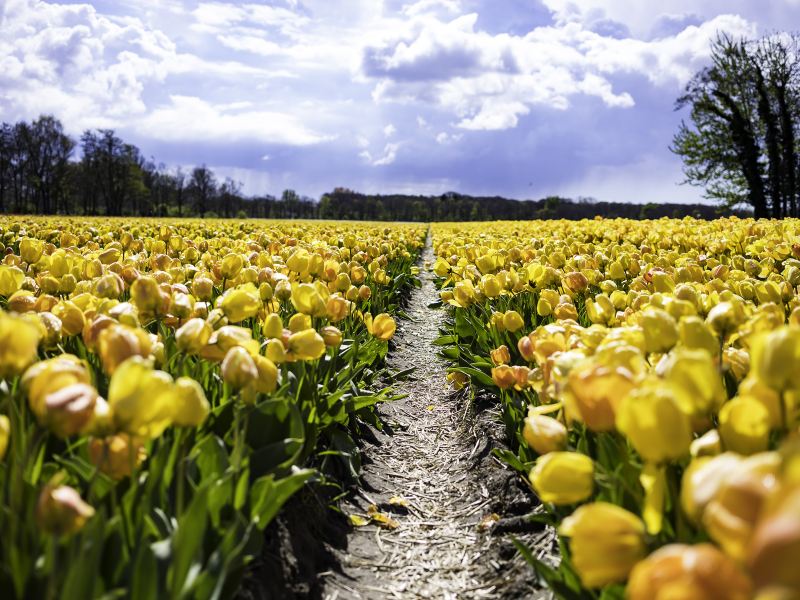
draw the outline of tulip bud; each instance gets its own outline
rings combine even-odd
[[[265,350],[265,356],[276,364],[280,364],[286,362],[287,358],[284,346],[281,340],[277,338],[273,338],[268,341]]]
[[[724,337],[734,331],[745,318],[744,311],[740,303],[720,302],[709,311],[706,320],[707,323],[718,336]]]
[[[546,317],[551,314],[553,309],[551,304],[544,298],[540,297],[537,303],[536,311],[538,315],[542,317]]]
[[[373,318],[370,333],[377,338],[383,340],[389,340],[393,337],[396,330],[396,322],[391,316],[386,313],[382,313]]]
[[[180,377],[175,382],[175,402],[173,420],[174,425],[181,427],[196,427],[204,422],[209,413],[210,407],[203,390],[198,382],[188,377]]]
[[[700,522],[704,509],[716,494],[725,479],[739,468],[742,459],[731,451],[717,456],[695,458],[683,474],[680,495],[681,506],[688,517],[696,524]]]
[[[752,584],[734,561],[711,544],[704,543],[695,545],[671,544],[660,548],[634,567],[630,575],[627,590],[627,597],[631,600],[651,600],[659,598],[679,598],[687,600],[750,600],[752,592]]]
[[[21,288],[25,279],[25,273],[19,268],[15,266],[0,265],[0,296],[9,297]]]
[[[76,383],[62,388],[47,395],[44,400],[47,425],[58,437],[65,438],[83,431],[93,418],[95,403],[97,399],[97,391],[91,386],[84,383]]]
[[[689,417],[681,408],[680,391],[674,385],[655,378],[650,378],[629,393],[622,401],[618,409],[616,420],[617,428],[627,436],[633,446],[645,460],[656,464],[669,460],[681,458],[687,454],[692,440],[692,432]]]
[[[91,438],[88,445],[89,461],[102,472],[114,480],[120,480],[130,476],[135,469],[139,467],[146,457],[146,452],[143,444],[138,440],[126,434],[119,434],[104,438]]]
[[[44,250],[44,244],[42,240],[27,238],[23,238],[19,244],[20,256],[23,261],[31,265],[39,261],[43,254]]]
[[[753,534],[748,550],[747,563],[758,588],[779,587],[794,592],[786,598],[796,598],[800,591],[800,573],[797,568],[797,557],[800,550],[800,489],[796,487],[787,487],[780,492],[759,522]]]
[[[340,321],[346,317],[349,311],[348,303],[342,296],[330,296],[327,301],[326,308],[327,316],[331,322],[336,323]]]
[[[257,369],[258,376],[253,385],[255,390],[260,393],[271,393],[275,391],[280,378],[278,370],[274,362],[268,358],[259,355],[252,356]]]
[[[82,529],[88,519],[94,515],[94,509],[83,501],[76,490],[67,486],[56,486],[46,485],[40,493],[36,508],[36,517],[37,523],[42,530],[51,535],[58,536],[70,535]]]
[[[179,350],[189,355],[196,355],[207,345],[213,332],[209,324],[202,319],[197,318],[190,319],[176,331],[175,336],[176,344]]]
[[[360,300],[364,301],[368,300],[371,296],[371,289],[366,285],[361,285],[358,290],[358,295]]]
[[[719,412],[719,432],[723,443],[726,449],[746,455],[754,454],[766,450],[768,445],[769,429],[769,412],[762,404],[748,396],[734,398],[725,404]]]
[[[9,379],[22,373],[37,358],[38,346],[42,335],[40,330],[23,318],[0,311],[0,379]]]
[[[8,447],[10,435],[10,421],[8,417],[4,415],[0,415],[0,461],[2,461],[5,456]]]
[[[752,343],[751,350],[751,371],[753,375],[775,390],[784,391],[790,388],[800,388],[800,328],[788,326],[784,326],[771,332],[756,336]]]
[[[235,346],[228,351],[222,363],[221,369],[223,380],[237,390],[243,388],[257,379],[258,375],[258,371],[255,363],[252,357],[243,347]]]
[[[98,349],[106,373],[112,375],[120,364],[132,356],[140,356],[146,358],[151,354],[153,344],[147,333],[143,330],[122,325],[115,324],[108,327],[101,332],[98,338]]]
[[[240,254],[230,253],[223,258],[220,265],[220,271],[221,277],[227,280],[231,280],[237,277],[244,265],[244,262]]]
[[[500,389],[504,390],[513,386],[516,382],[516,378],[513,367],[506,365],[501,365],[491,369],[491,375],[494,382]]]
[[[248,318],[255,316],[262,307],[261,299],[256,288],[250,284],[248,284],[229,291],[222,297],[220,306],[230,323],[238,323]]]
[[[337,347],[342,344],[343,337],[342,333],[336,326],[325,326],[320,329],[320,333],[327,347]]]
[[[291,300],[296,310],[300,313],[315,317],[322,317],[327,315],[327,311],[325,302],[315,286],[307,283],[298,285],[292,289]]]
[[[199,301],[207,301],[211,300],[213,293],[213,281],[207,277],[195,277],[192,282],[192,293]]]
[[[614,368],[592,361],[588,361],[571,370],[568,376],[565,397],[570,417],[580,419],[591,431],[610,431],[614,429],[618,404],[635,386],[633,375],[623,367]]]
[[[591,496],[594,486],[594,465],[592,459],[586,455],[575,452],[550,452],[539,457],[530,475],[531,484],[542,502],[559,505],[574,504],[585,500]]]
[[[313,329],[309,328],[295,333],[292,333],[288,340],[288,351],[290,359],[303,361],[310,360],[315,360],[321,357],[325,352],[326,347],[323,338]]]
[[[587,278],[583,273],[576,271],[568,273],[563,277],[562,282],[564,286],[574,293],[581,293],[588,289],[589,283]]]
[[[518,312],[512,310],[505,313],[503,318],[503,322],[505,329],[512,333],[513,333],[520,329],[524,326],[524,320]]]
[[[529,414],[524,421],[523,436],[525,442],[539,454],[542,455],[552,452],[560,451],[566,449],[567,439],[567,430],[563,423],[549,416],[537,414]]]
[[[530,336],[525,336],[519,339],[517,346],[519,353],[526,362],[531,363],[535,361],[534,345],[532,340],[531,340]]]
[[[131,298],[131,302],[136,305],[139,310],[143,314],[156,314],[162,303],[161,290],[158,283],[154,278],[147,276],[142,276],[133,282],[130,289]]]
[[[511,359],[510,353],[508,347],[505,345],[503,345],[498,348],[490,351],[490,357],[492,362],[495,366],[504,365],[510,363]]]
[[[596,502],[581,506],[569,516],[563,520],[559,528],[559,534],[570,538],[569,545],[572,562],[583,584],[590,588],[598,588],[611,584],[625,581],[633,568],[646,554],[644,524],[637,516],[618,506],[604,502]]]
[[[661,309],[650,309],[643,313],[642,312],[641,323],[645,338],[646,351],[650,353],[655,352],[665,352],[672,348],[678,340],[678,329],[674,318],[665,311]]]
[[[311,316],[301,313],[296,313],[289,318],[288,328],[291,332],[295,333],[312,328]]]

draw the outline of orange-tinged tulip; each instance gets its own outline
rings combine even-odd
[[[506,365],[501,365],[491,369],[491,375],[494,382],[499,388],[505,390],[516,384],[516,376],[513,367]]]
[[[343,337],[342,333],[337,327],[330,325],[321,328],[319,332],[327,347],[337,347],[342,344]]]
[[[634,377],[623,367],[614,368],[589,360],[570,371],[567,381],[567,392],[565,396],[569,415],[580,420],[592,431],[612,431],[615,427],[617,409],[620,402],[635,386]]]
[[[635,567],[631,573],[627,589],[627,597],[631,600],[750,600],[752,592],[752,583],[733,560],[711,544],[686,545],[682,544],[672,544],[658,549]]]
[[[614,583],[623,582],[634,567],[646,554],[644,523],[637,516],[618,506],[604,502],[596,502],[581,506],[563,521],[559,528],[559,534],[570,538],[569,544],[572,561],[584,585],[590,588],[598,588]]]
[[[496,366],[504,365],[510,363],[511,359],[510,353],[508,347],[505,345],[503,345],[498,348],[490,351],[490,356],[492,363]]]
[[[98,351],[106,373],[112,375],[121,363],[133,356],[139,356],[145,358],[149,357],[153,348],[152,340],[144,330],[119,324],[114,324],[102,330],[98,337]]]
[[[542,502],[550,503],[558,505],[573,504],[585,500],[591,496],[594,486],[594,463],[590,457],[576,452],[550,452],[539,457],[530,475],[531,484]]]
[[[88,445],[89,461],[102,472],[114,480],[120,480],[130,476],[135,469],[139,467],[146,457],[146,451],[141,441],[126,434],[118,434],[104,438],[91,438]]]
[[[773,500],[768,511],[759,521],[750,541],[747,553],[747,564],[758,588],[778,587],[794,594],[794,598],[800,597],[800,571],[797,567],[797,558],[800,553],[800,488],[786,486]]]
[[[694,523],[699,524],[704,510],[708,504],[716,495],[726,478],[733,474],[740,467],[742,459],[738,454],[727,452],[719,455],[695,458],[684,472],[680,492],[680,502],[685,513]]]

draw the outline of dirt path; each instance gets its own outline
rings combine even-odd
[[[432,346],[444,313],[427,307],[439,298],[430,273],[422,270],[422,287],[413,293],[407,310],[410,320],[401,322],[389,363],[395,370],[416,366],[415,377],[396,386],[408,397],[381,407],[382,416],[394,429],[391,435],[379,434],[375,444],[364,448],[363,490],[342,508],[350,514],[367,515],[371,503],[398,523],[394,530],[370,524],[353,530],[340,557],[342,572],[325,573],[324,597],[328,600],[347,598],[540,598],[533,585],[532,571],[515,554],[509,541],[487,535],[479,526],[483,518],[495,512],[521,502],[517,512],[525,512],[531,508],[524,494],[520,494],[516,477],[490,456],[491,440],[465,413],[464,403],[455,402],[447,387],[445,362]],[[433,255],[429,240],[422,259],[431,262]],[[407,509],[392,503],[391,498],[400,498],[408,503]]]

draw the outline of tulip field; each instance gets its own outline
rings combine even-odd
[[[382,361],[395,328],[396,303],[414,283],[415,261],[426,231],[421,226],[318,223],[5,218],[0,221],[3,257],[0,269],[0,588],[2,598],[216,598],[233,596],[247,563],[258,555],[264,529],[292,495],[313,478],[343,476],[355,470],[354,437],[358,423],[376,423],[375,404],[392,396],[380,382]]]
[[[531,565],[530,575],[561,599],[800,599],[800,328],[800,221],[660,219],[411,224],[306,221],[0,217],[0,590],[1,598],[234,598],[262,550],[265,529],[304,487],[356,481],[361,435],[366,427],[382,428],[379,404],[395,399],[392,382],[405,374],[388,369],[385,361],[422,267],[431,271],[439,291],[440,334],[432,349],[448,360],[447,381],[468,398],[487,393],[498,399],[508,447],[493,450],[542,504],[530,519],[555,529],[560,560],[554,565],[520,540],[515,546]],[[434,258],[424,264],[419,256],[430,243]]]
[[[697,599],[800,598],[800,438],[798,434],[800,387],[800,221],[758,221],[731,219],[705,222],[695,220],[550,222],[434,225],[435,272],[440,281],[442,302],[452,306],[445,333],[437,341],[453,364],[448,377],[456,387],[467,385],[496,392],[502,401],[504,424],[517,452],[497,452],[528,480],[546,510],[535,517],[557,528],[562,556],[558,569],[539,560],[532,549],[520,548],[559,598]]]

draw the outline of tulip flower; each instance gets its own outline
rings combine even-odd
[[[0,415],[0,461],[2,461],[5,456],[8,447],[10,435],[10,419],[5,415]]]
[[[197,381],[188,377],[179,377],[175,382],[174,390],[175,394],[175,403],[173,407],[173,425],[180,427],[196,427],[202,424],[209,414],[210,407],[203,389]]]
[[[542,502],[550,503],[558,505],[573,504],[586,500],[592,494],[594,486],[594,465],[592,459],[586,455],[575,452],[550,452],[539,457],[530,475],[531,484]]]
[[[175,339],[177,347],[180,351],[189,355],[197,355],[209,342],[213,331],[210,325],[202,319],[198,318],[192,318],[182,325],[175,333]]]
[[[45,408],[45,419],[49,428],[59,437],[65,438],[83,431],[91,421],[94,416],[94,409],[97,398],[97,391],[91,386],[84,383],[73,383],[50,393],[44,398]]]
[[[89,461],[102,472],[114,480],[120,480],[130,476],[143,462],[146,457],[146,451],[141,441],[126,434],[119,434],[104,438],[90,438],[88,446]]]
[[[784,391],[791,388],[796,389],[800,388],[800,327],[784,326],[777,330],[757,336],[752,342],[751,353],[751,371],[752,375],[777,391]]]
[[[559,534],[570,538],[569,545],[572,562],[583,584],[590,588],[598,588],[614,583],[623,582],[634,567],[646,554],[644,524],[637,516],[615,505],[604,502],[596,502],[581,506],[563,521],[559,528]]]
[[[276,313],[270,313],[266,318],[262,330],[262,335],[267,338],[272,339],[281,337],[283,333],[283,323],[281,317]]]
[[[722,385],[722,379],[715,362],[710,354],[705,349],[674,348],[659,367],[660,374],[668,381],[682,388],[690,400],[693,413],[697,415],[704,415],[717,412],[728,397]]]
[[[28,321],[20,317],[6,313],[0,310],[0,379],[8,379],[22,373],[36,358],[40,340],[42,336],[41,329],[38,329]]]
[[[91,378],[85,363],[73,355],[63,354],[56,357],[36,363],[25,372],[22,379],[22,386],[27,392],[30,408],[40,423],[45,424],[48,418],[47,398],[52,394],[75,384],[91,384]]]
[[[657,352],[664,352],[669,350],[675,345],[678,340],[678,329],[674,318],[665,311],[661,309],[650,309],[643,313],[641,319],[641,326],[644,333],[646,349],[648,353]]]
[[[150,361],[138,356],[133,356],[118,366],[110,380],[108,395],[108,404],[112,415],[115,428],[119,431],[144,438],[151,439],[158,437],[173,421],[176,395],[172,378],[165,372],[154,370]]]
[[[239,346],[234,346],[226,354],[221,366],[223,380],[236,390],[242,389],[257,379],[258,375],[258,370],[252,356],[243,348]]]
[[[319,332],[327,347],[337,347],[341,345],[343,338],[342,332],[335,326],[328,325],[321,328]]]
[[[505,313],[503,319],[503,324],[506,330],[512,333],[516,332],[524,326],[524,321],[521,315],[517,312],[512,310]]]
[[[714,457],[710,456],[695,458],[684,472],[682,480],[680,501],[685,514],[695,523],[700,523],[703,512],[708,504],[716,495],[725,479],[734,473],[740,467],[742,459],[738,454],[727,452]]]
[[[19,268],[15,266],[4,265],[0,265],[0,296],[9,297],[20,289],[25,279],[25,273]]]
[[[298,360],[302,361],[319,359],[325,352],[325,343],[322,337],[313,329],[306,329],[301,331],[294,333],[289,337],[288,344],[288,354],[290,360]]]
[[[768,411],[760,402],[747,396],[733,398],[721,408],[719,415],[719,432],[723,443],[726,449],[746,455],[754,454],[766,450],[768,445],[770,415]]]
[[[302,314],[317,317],[327,316],[327,309],[325,301],[320,294],[316,287],[312,284],[307,284],[303,283],[293,287],[291,295],[291,301],[297,311]]]
[[[786,486],[775,494],[766,513],[761,516],[749,542],[747,553],[747,564],[758,588],[779,587],[791,593],[790,597],[796,597],[800,592],[800,571],[797,567],[797,557],[800,550],[800,488],[793,486]]]
[[[503,345],[498,348],[490,351],[490,356],[492,363],[496,366],[504,365],[510,363],[511,359],[510,353],[508,347],[505,345]]]
[[[93,516],[95,511],[91,506],[84,502],[76,490],[68,486],[61,485],[55,486],[47,485],[41,490],[36,507],[36,522],[45,533],[56,536],[67,536],[73,534],[82,529],[86,522]]]
[[[688,414],[681,408],[682,402],[680,398],[683,392],[670,383],[654,378],[650,378],[628,394],[619,405],[616,420],[617,428],[628,437],[635,449],[645,460],[656,464],[680,458],[688,454],[692,438],[691,425]]]
[[[248,318],[255,316],[262,307],[262,303],[257,289],[251,284],[246,285],[230,290],[223,295],[219,305],[230,323],[238,323]]]
[[[622,367],[612,368],[589,359],[570,371],[567,381],[567,389],[565,397],[569,416],[585,423],[588,428],[594,431],[609,431],[614,430],[618,406],[621,401],[636,385],[632,374]]]
[[[382,313],[373,318],[370,326],[368,324],[368,329],[373,336],[382,340],[389,340],[394,336],[396,329],[396,322],[391,316],[386,313]]]
[[[567,430],[563,423],[549,416],[534,413],[527,416],[524,422],[523,435],[525,442],[539,454],[542,455],[552,452],[560,451],[566,449],[567,439]]]
[[[114,324],[101,331],[98,337],[98,350],[106,373],[112,375],[121,363],[133,356],[146,358],[150,356],[153,346],[151,339],[145,331],[141,329],[118,324]]]
[[[627,589],[627,597],[631,600],[656,600],[678,598],[689,600],[750,600],[752,592],[752,583],[736,563],[711,544],[686,545],[682,544],[672,544],[663,547],[653,553],[635,567],[631,573]]]
[[[257,372],[257,379],[251,384],[258,393],[271,393],[275,391],[279,382],[280,375],[276,366],[270,359],[260,355],[254,355],[252,358],[256,366]]]

